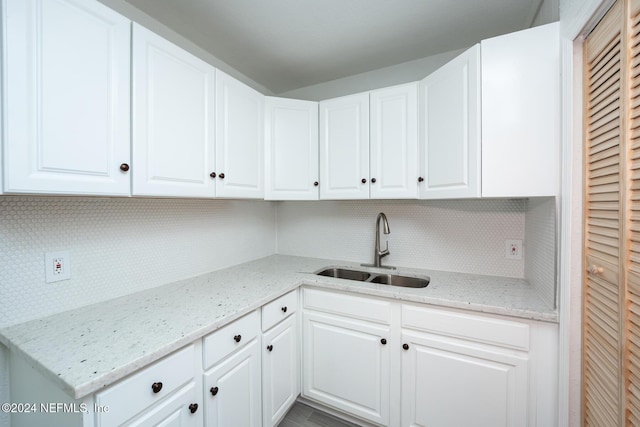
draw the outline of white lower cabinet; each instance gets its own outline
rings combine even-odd
[[[261,413],[260,362],[259,340],[255,339],[230,357],[205,373],[204,378],[205,396],[205,425],[211,427],[241,426],[252,427],[260,426],[262,418]]]
[[[299,292],[294,290],[98,392],[75,400],[12,351],[10,361],[12,402],[60,402],[85,411],[59,413],[11,414],[12,427],[40,425],[67,427],[148,426],[275,427],[300,395],[308,401],[343,414],[364,424],[395,427],[508,426],[557,427],[557,354],[558,324],[402,302],[344,292],[302,287],[302,310],[298,309]]]
[[[205,426],[212,427],[241,426],[257,427],[262,425],[260,342],[260,315],[258,309],[205,337],[203,342],[204,354],[204,406]]]
[[[295,402],[300,392],[298,332],[296,316],[291,316],[263,334],[262,372],[263,408],[263,427],[272,427],[277,425]]]
[[[402,426],[473,426],[478,427],[527,426],[527,400],[528,358],[526,354],[510,354],[510,352],[435,335],[411,333],[402,333],[402,343],[407,346],[402,358]]]
[[[300,395],[300,363],[298,303],[299,295],[297,290],[293,290],[262,307],[262,377],[263,427],[276,427]]]
[[[487,426],[557,426],[557,325],[493,315],[473,314],[460,310],[434,308],[424,305],[403,304],[379,299],[308,288],[303,290],[303,397],[355,417],[377,425],[410,427]]]
[[[197,403],[199,391],[193,382],[192,383],[175,393],[169,398],[146,411],[139,417],[121,425],[133,427],[151,426],[158,427],[191,427],[202,426],[202,416],[198,413],[200,405]]]
[[[384,323],[388,303],[383,302],[383,307],[369,306],[366,298],[307,289],[304,292],[303,333],[303,396],[368,421],[387,426],[390,420],[390,347],[389,343],[390,325]],[[378,314],[382,314],[383,323],[377,323]],[[367,310],[371,308],[371,317],[367,316]],[[381,309],[379,313],[375,309]]]
[[[95,402],[97,406],[108,410],[96,413],[96,426],[128,425],[137,426],[175,425],[184,426],[202,426],[201,398],[198,396],[199,380],[196,375],[195,363],[199,354],[199,346],[189,345],[110,387],[95,394]]]

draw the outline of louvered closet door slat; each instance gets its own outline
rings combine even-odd
[[[622,67],[624,55],[622,48],[622,6],[619,0],[585,41],[585,137],[585,261],[587,268],[594,268],[584,275],[583,372],[584,425],[594,426],[617,425],[619,419],[620,397],[620,290],[619,286],[621,203],[620,197],[622,122]]]
[[[593,139],[590,142],[590,149],[595,153],[609,149],[619,144],[619,133],[618,133],[614,122],[610,129],[605,131],[598,135],[593,135]]]
[[[628,185],[629,201],[628,223],[627,233],[628,237],[626,294],[625,333],[626,340],[625,355],[625,384],[626,396],[625,415],[627,424],[636,423],[640,416],[640,392],[638,380],[640,379],[640,206],[640,31],[640,0],[631,0],[629,10],[629,70],[629,118],[629,137],[627,142],[629,162],[629,181]]]

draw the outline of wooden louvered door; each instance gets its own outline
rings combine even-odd
[[[590,426],[640,425],[640,0],[618,0],[584,42],[585,73],[585,224],[585,254],[583,344],[583,425]]]
[[[623,137],[622,86],[623,43],[622,0],[619,0],[585,41],[585,136],[585,182],[585,264],[587,268],[584,287],[583,358],[583,420],[585,426],[614,426],[619,424],[620,392],[620,306],[621,302],[619,273],[620,269],[620,232],[622,219],[620,183],[621,179],[621,142]]]

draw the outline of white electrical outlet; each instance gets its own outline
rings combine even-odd
[[[505,249],[505,259],[522,259],[522,253],[523,247],[522,240],[506,240]]]
[[[69,251],[60,251],[58,252],[51,252],[45,253],[45,282],[49,283],[71,279],[71,259]]]

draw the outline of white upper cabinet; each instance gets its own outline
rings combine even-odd
[[[319,195],[318,156],[318,103],[284,98],[266,97],[265,106],[265,199],[272,200],[317,200]]]
[[[215,193],[215,180],[209,176],[214,170],[214,112],[215,68],[156,34],[134,23],[133,28],[133,142],[132,146],[133,176],[132,194],[139,195],[198,197],[213,197]]]
[[[320,128],[320,199],[369,199],[369,93],[363,93],[319,102]]]
[[[420,140],[421,144],[419,185],[421,198],[452,198],[481,197],[481,169],[480,146],[481,142],[480,49],[479,43],[443,66],[420,82]]]
[[[485,40],[481,43],[482,63],[482,197],[509,197],[554,196],[558,194],[560,135],[560,72],[559,23],[553,23]]]
[[[4,77],[3,98],[4,124],[4,188],[6,192],[29,193],[130,195],[129,165],[130,161],[130,21],[97,1],[85,0],[38,1],[34,0],[5,0],[3,14],[4,39],[3,50]]]
[[[264,156],[264,96],[258,92],[219,70],[216,70],[216,183],[216,195],[220,197],[259,198],[264,198],[263,174]]]
[[[395,198],[406,199],[418,198],[418,83],[410,83],[405,85],[395,86],[370,92],[370,198],[383,199]]]

